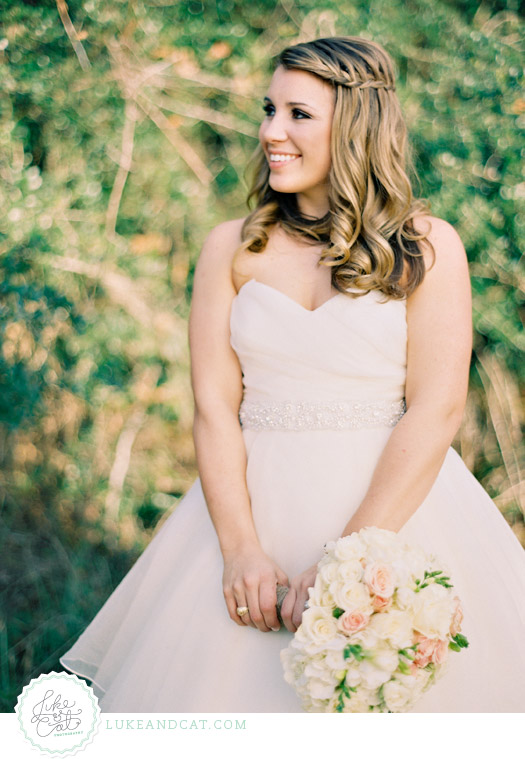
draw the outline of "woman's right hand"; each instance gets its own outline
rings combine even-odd
[[[247,546],[239,551],[232,551],[224,553],[223,591],[229,614],[232,620],[239,625],[255,627],[264,632],[272,630],[276,631],[280,629],[280,624],[277,617],[276,606],[277,601],[276,588],[277,583],[288,586],[289,582],[287,576],[273,560],[268,557],[260,547]],[[241,616],[237,612],[237,607],[248,606],[249,612]]]

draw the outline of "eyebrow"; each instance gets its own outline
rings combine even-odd
[[[306,103],[298,102],[289,102],[285,105],[292,106],[305,106],[313,109],[313,106],[310,105]],[[270,98],[266,96],[263,98],[264,102],[272,102]]]

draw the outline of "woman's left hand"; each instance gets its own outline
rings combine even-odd
[[[281,617],[286,628],[291,632],[296,632],[301,623],[302,615],[305,608],[305,604],[309,597],[308,592],[308,588],[313,587],[317,571],[317,564],[314,564],[304,572],[296,576],[291,580],[289,588],[282,605],[281,610]]]

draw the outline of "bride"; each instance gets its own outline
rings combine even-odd
[[[450,444],[460,425],[466,398],[471,347],[471,296],[466,252],[453,226],[429,214],[424,202],[413,197],[406,166],[406,130],[396,94],[392,60],[378,44],[356,37],[335,37],[298,44],[281,52],[265,98],[251,193],[256,207],[246,218],[220,223],[207,237],[196,267],[189,330],[195,410],[194,435],[199,477],[82,635],[60,660],[64,667],[91,680],[103,712],[301,712],[298,698],[284,680],[279,655],[298,628],[324,543],[371,525],[397,531],[438,556],[448,570],[464,606],[463,631],[471,643],[413,709],[424,712],[519,712],[525,705],[525,554],[510,527]],[[276,583],[289,586],[280,624],[276,612]]]

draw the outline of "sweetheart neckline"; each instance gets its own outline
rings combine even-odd
[[[334,295],[314,309],[309,309],[303,306],[285,293],[278,289],[272,286],[258,280],[252,277],[252,278],[243,283],[234,297],[237,298],[245,287],[250,284],[254,283],[275,293],[294,305],[303,312],[314,314],[321,310],[331,302],[344,295],[344,293],[339,292]]]
[[[234,297],[234,301],[241,293],[246,286],[252,283],[257,284],[267,290],[276,294],[285,301],[290,303],[301,312],[308,314],[316,314],[321,311],[332,302],[345,295],[343,292],[339,292],[330,298],[315,309],[311,310],[306,308],[282,291],[272,286],[258,280],[252,277],[241,285]],[[401,304],[404,309],[406,315],[406,298],[402,299],[387,299],[387,303],[396,302]],[[376,290],[369,290],[365,295],[357,299],[359,302],[372,294],[378,296],[382,295]],[[355,301],[356,299],[351,299]]]

